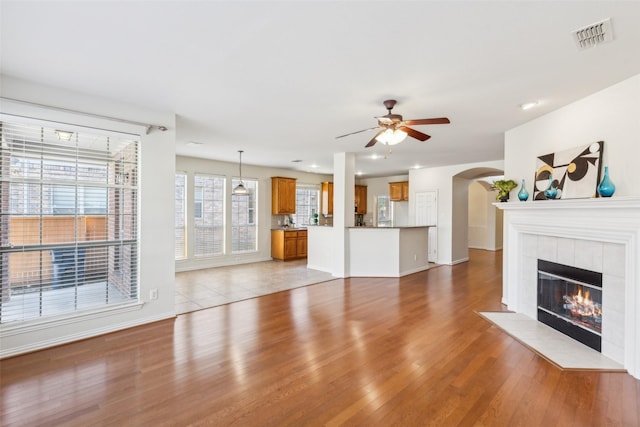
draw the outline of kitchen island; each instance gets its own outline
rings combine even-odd
[[[427,259],[428,251],[428,234],[430,226],[416,226],[412,227],[350,227],[343,230],[347,233],[348,249],[347,253],[348,277],[400,277],[420,271],[426,270],[430,267]],[[333,248],[334,233],[340,231],[328,226],[313,226],[308,228],[308,268],[334,273],[334,261],[333,257],[336,252]]]

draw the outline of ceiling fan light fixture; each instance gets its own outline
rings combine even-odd
[[[239,154],[240,161],[239,162],[239,166],[240,182],[232,191],[232,195],[243,196],[245,196],[249,194],[249,190],[244,186],[242,178],[242,156],[243,150],[238,150]]]
[[[407,137],[407,133],[399,129],[387,129],[376,138],[377,141],[382,143],[386,145],[395,145],[401,142]]]

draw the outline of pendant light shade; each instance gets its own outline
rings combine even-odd
[[[233,189],[232,194],[235,195],[242,195],[240,196],[248,195],[249,193],[248,189],[244,186],[242,178],[242,156],[243,150],[238,150],[240,159],[239,165],[240,183]]]

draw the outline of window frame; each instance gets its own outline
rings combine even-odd
[[[248,191],[248,195],[231,195],[231,254],[236,254],[253,253],[258,251],[258,234],[259,230],[258,219],[258,200],[259,182],[257,179],[245,178],[242,179],[234,177],[232,180],[232,188],[235,188],[241,181]],[[246,210],[246,215],[247,221],[243,222],[237,222],[243,216],[243,212],[239,212],[240,204],[247,204],[246,208],[241,208]]]
[[[321,191],[321,184],[314,184],[296,183],[296,212],[294,216],[295,225],[299,227],[305,227],[310,225],[314,225],[313,218],[314,213],[319,215],[320,211]],[[315,205],[309,202],[312,197],[312,192],[314,193],[316,202]]]
[[[181,260],[187,258],[187,219],[188,215],[187,208],[187,196],[188,192],[187,177],[187,172],[177,171],[175,174],[175,200],[174,204],[175,208],[174,231],[175,246],[174,251],[175,260]],[[182,234],[182,242],[179,241],[179,234]],[[178,183],[179,178],[183,182]],[[181,188],[181,194],[179,194],[179,188]]]
[[[25,322],[43,324],[62,318],[83,316],[139,304],[139,201],[140,135],[92,128],[74,125],[74,140],[59,141],[55,130],[69,125],[0,113],[0,129],[3,145],[0,157],[3,166],[0,181],[2,234],[0,247],[2,290],[0,321],[4,328],[22,328]],[[55,212],[52,200],[55,188],[66,186],[73,191],[73,211]],[[105,195],[105,212],[89,212],[96,207],[83,201],[93,189]],[[126,178],[115,176],[113,165],[120,162],[125,166]],[[25,233],[18,224],[26,221],[34,225],[33,232]],[[97,175],[90,173],[94,165],[103,171]],[[25,159],[20,168],[14,159]],[[110,223],[120,224],[117,233]],[[39,172],[33,175],[26,171],[31,168]],[[32,212],[35,205],[39,205],[38,212]],[[121,254],[117,262],[114,252]],[[17,226],[16,235],[10,231]]]
[[[227,180],[226,176],[201,173],[194,173],[194,213],[192,217],[193,221],[193,258],[200,258],[221,256],[226,253],[225,247],[226,213],[226,184]],[[201,217],[197,217],[195,195],[199,188],[202,192]],[[198,182],[200,179],[211,181],[214,185],[208,190],[212,198],[207,198],[206,187]],[[211,206],[211,210],[207,209],[207,205]],[[209,222],[210,225],[199,223]],[[204,233],[210,232],[210,237]],[[207,250],[208,246],[212,250]]]

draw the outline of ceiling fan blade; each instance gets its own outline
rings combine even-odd
[[[379,126],[375,126],[377,127],[374,127],[366,129],[353,132],[335,137],[336,139],[344,137],[351,135],[360,133],[375,129],[379,128]]]
[[[432,137],[431,136],[415,130],[404,126],[399,129],[405,132],[410,136],[421,141],[425,141]]]
[[[384,129],[380,131],[369,141],[369,143],[365,145],[365,148],[371,147],[371,146],[375,145],[377,141],[376,138],[386,130],[387,129]]]
[[[406,126],[407,125],[419,125],[440,124],[449,124],[450,122],[448,118],[444,117],[442,118],[437,118],[421,119],[409,120],[405,121]]]

